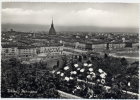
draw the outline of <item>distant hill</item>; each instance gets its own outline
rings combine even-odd
[[[103,27],[87,26],[56,26],[54,23],[54,26],[57,32],[62,31],[70,31],[75,32],[73,31],[80,32],[125,32],[134,33],[138,33],[139,31],[139,29],[137,28],[107,28]],[[40,31],[47,31],[48,33],[50,26],[48,25],[39,25],[25,24],[27,25],[23,24],[2,24],[2,31],[7,31],[11,29],[14,29],[16,31],[31,32],[31,31],[35,32]]]

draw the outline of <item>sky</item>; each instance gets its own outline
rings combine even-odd
[[[33,3],[25,2],[12,3],[4,2],[6,3],[2,3],[2,24],[24,24],[43,25],[50,25],[51,23],[52,18],[53,16],[54,24],[57,26],[77,26],[88,27],[88,26],[108,28],[138,28],[138,13],[139,11],[138,4],[124,3],[69,3],[55,3]]]

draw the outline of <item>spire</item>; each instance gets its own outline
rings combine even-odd
[[[53,24],[53,16],[52,18],[52,26]]]
[[[53,18],[52,16],[52,21],[50,30],[49,31],[49,35],[56,35],[56,34],[53,23]]]

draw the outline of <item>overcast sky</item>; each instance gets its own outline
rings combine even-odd
[[[112,27],[131,28],[138,28],[138,4],[129,4],[115,3],[117,4],[109,3],[2,3],[2,23],[21,24],[33,24],[50,25],[52,17],[53,17],[55,25],[66,26],[87,26],[106,27]]]

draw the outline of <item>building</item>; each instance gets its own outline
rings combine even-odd
[[[17,58],[18,56],[18,50],[17,46],[13,45],[2,45],[1,56],[2,54],[2,60],[13,58]]]
[[[87,50],[92,50],[92,44],[90,43],[86,43],[85,48]]]
[[[133,43],[132,46],[134,48],[138,50],[139,50],[139,43]]]
[[[78,49],[85,50],[86,45],[87,44],[83,43],[76,42],[75,44],[75,48]]]
[[[68,47],[75,48],[75,42],[71,41],[71,42],[64,41],[64,43],[63,41],[64,47]]]
[[[96,43],[92,44],[92,47],[93,51],[98,52],[100,52],[106,50],[107,46],[107,44],[103,43]]]
[[[10,44],[10,41],[6,40],[1,40],[1,44],[3,45],[7,45]]]
[[[27,46],[20,46],[22,47],[18,47],[18,58],[22,61],[28,61],[32,58],[36,56],[36,48],[35,47]]]
[[[125,47],[129,47],[132,48],[132,42],[125,42]]]
[[[52,23],[49,31],[49,35],[56,35],[56,32],[54,28],[53,21],[52,19]]]
[[[83,50],[75,48],[67,47],[63,47],[63,55],[71,55],[75,54],[73,55],[78,54],[82,54],[88,52],[85,50]]]
[[[63,50],[63,47],[61,46],[51,46],[49,47],[40,47],[40,53],[42,53],[46,55],[46,56],[50,56],[61,55]]]
[[[114,43],[110,43],[109,46],[109,50],[117,50],[125,48],[125,43],[123,42],[112,42]]]
[[[32,62],[35,62],[43,60],[48,60],[54,58],[56,58],[61,57],[59,56],[63,54],[63,47],[61,46],[42,46],[40,47],[36,47],[36,56],[32,57],[33,58],[29,60]]]

